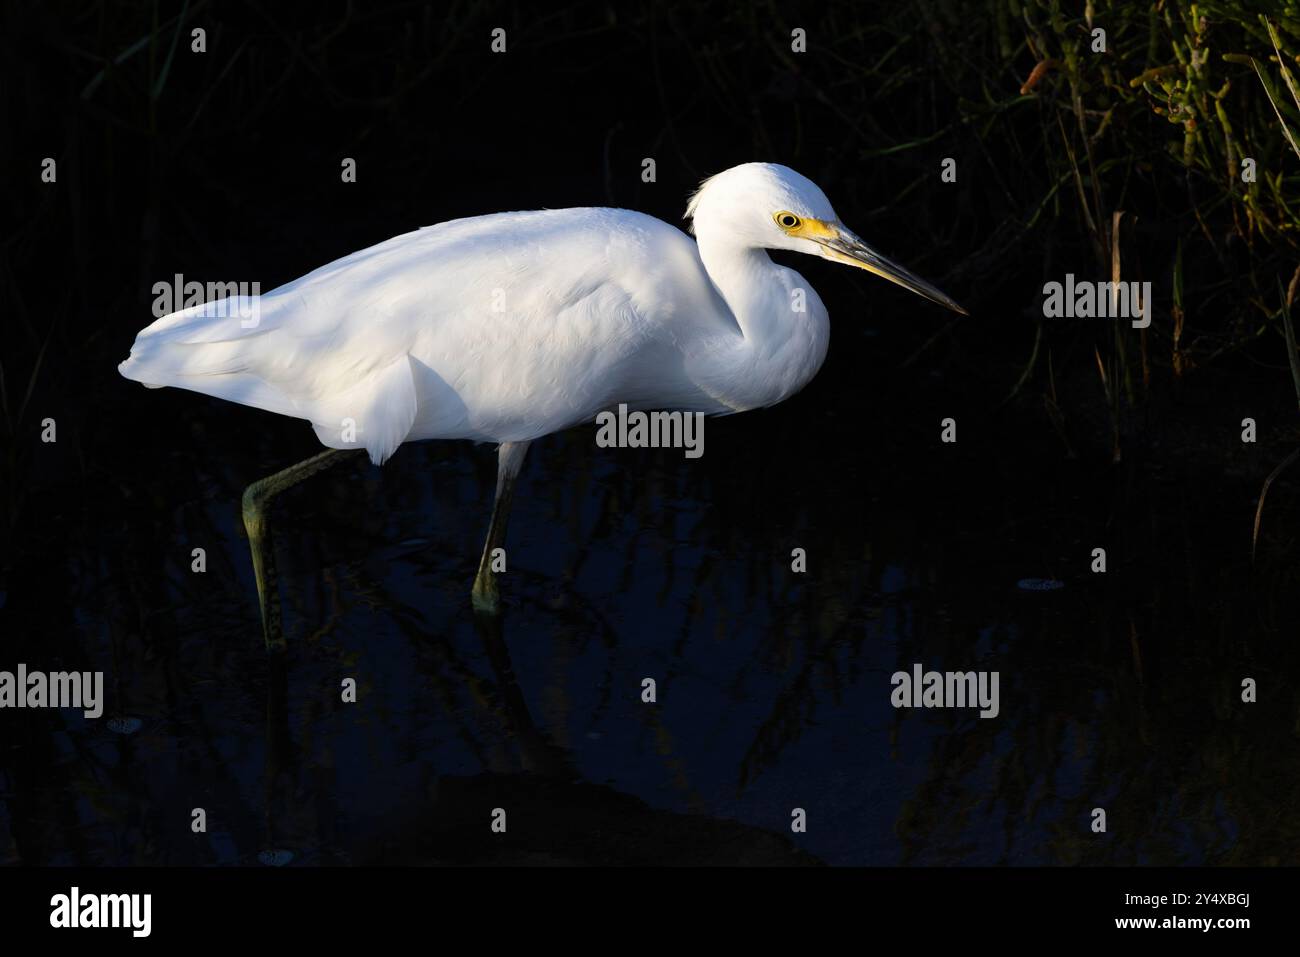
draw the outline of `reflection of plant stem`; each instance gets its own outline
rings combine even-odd
[[[538,729],[531,716],[526,700],[518,683],[504,638],[504,612],[493,616],[473,615],[475,629],[483,643],[497,679],[499,696],[503,706],[509,729],[518,741],[525,770],[568,780],[577,777],[577,773],[561,750]]]
[[[265,849],[275,850],[276,845],[274,808],[276,783],[292,762],[293,746],[288,722],[287,705],[287,672],[283,656],[274,656],[269,659],[265,737],[266,743],[266,756],[264,768],[264,803]]]

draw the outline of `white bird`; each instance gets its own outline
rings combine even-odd
[[[265,509],[271,497],[333,462],[346,450],[363,450],[379,465],[406,441],[466,439],[499,444],[498,484],[489,531],[472,593],[476,610],[495,612],[499,599],[490,553],[502,545],[514,482],[531,440],[585,423],[623,402],[632,410],[669,410],[720,415],[774,405],[798,392],[822,365],[829,339],[828,310],[801,275],[770,260],[766,249],[793,250],[864,268],[957,312],[966,312],[943,293],[877,253],[841,223],[825,194],[811,181],[785,166],[750,162],[704,180],[685,211],[696,239],[649,215],[610,207],[502,213],[450,221],[401,235],[323,266],[250,302],[231,300],[188,307],[159,319],[140,332],[120,373],[152,387],[175,386],[309,421],[328,451],[248,487],[243,502],[268,648],[281,648],[276,580]]]

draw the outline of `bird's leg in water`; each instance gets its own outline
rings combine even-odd
[[[356,454],[361,450],[330,449],[253,483],[246,488],[242,500],[243,523],[248,536],[258,594],[267,652],[283,651],[286,645],[282,630],[277,574],[268,518],[271,499],[305,479]]]
[[[517,476],[522,466],[529,442],[503,442],[499,448],[498,476],[494,506],[479,568],[472,589],[472,604],[477,613],[496,614],[499,609],[499,592],[492,564],[494,550],[504,546],[507,522]]]

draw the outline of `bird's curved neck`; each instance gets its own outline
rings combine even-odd
[[[743,246],[705,233],[697,238],[700,256],[711,281],[730,309],[747,341],[757,347],[778,347],[787,336],[792,312],[791,291],[777,267],[764,249]]]
[[[744,337],[735,350],[735,362],[744,366],[744,377],[736,376],[735,408],[754,408],[776,403],[802,388],[818,370],[825,356],[829,337],[828,318],[816,294],[797,272],[776,265],[764,250],[712,235],[707,231],[697,237],[700,256],[708,276],[733,315]]]

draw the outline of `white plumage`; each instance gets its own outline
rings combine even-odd
[[[237,309],[199,305],[165,316],[140,332],[120,373],[148,385],[179,387],[310,421],[323,445],[335,448],[364,447],[378,464],[405,441],[459,438],[498,442],[524,441],[594,420],[597,413],[625,401],[629,407],[724,413],[774,404],[796,392],[815,374],[825,356],[830,328],[824,304],[798,273],[772,263],[764,248],[789,248],[826,255],[830,247],[780,228],[773,213],[788,210],[803,222],[838,224],[833,209],[817,186],[786,167],[747,163],[707,180],[689,204],[698,243],[665,222],[625,209],[592,208],[504,213],[451,221],[398,236],[338,260],[261,296],[259,323],[246,329]],[[344,440],[348,421],[355,424],[355,444]]]
[[[593,208],[504,213],[452,221],[402,235],[336,261],[259,297],[252,317],[244,300],[202,304],[163,317],[140,332],[120,372],[147,385],[183,388],[310,421],[320,441],[332,450],[364,450],[379,465],[404,442],[428,439],[468,439],[500,443],[497,496],[472,595],[476,610],[495,614],[500,607],[494,567],[501,554],[514,484],[530,440],[581,424],[622,403],[631,408],[724,414],[774,404],[795,393],[813,377],[825,357],[829,336],[828,311],[799,273],[771,262],[766,249],[791,249],[865,268],[960,312],[954,301],[872,250],[841,224],[818,186],[784,166],[753,163],[730,169],[705,181],[687,206],[696,239],[652,217],[628,210]],[[267,511],[269,499],[344,455],[331,450],[254,483],[244,492],[243,503],[268,650],[283,648]]]

